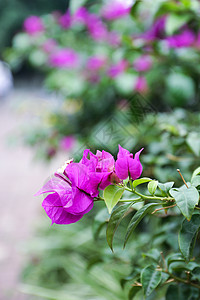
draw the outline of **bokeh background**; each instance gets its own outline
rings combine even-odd
[[[94,151],[103,149],[117,155],[118,143],[134,153],[144,146],[141,158],[144,170],[143,175],[158,179],[161,182],[176,180],[180,184],[180,178],[175,169],[180,168],[186,180],[190,178],[192,170],[200,165],[200,103],[199,99],[200,91],[200,4],[198,0],[138,1],[103,0],[39,1],[8,0],[0,3],[0,67],[1,177],[1,215],[0,264],[1,268],[0,287],[0,299],[37,299],[75,300],[82,299],[127,299],[126,276],[134,262],[140,259],[138,250],[144,251],[152,239],[151,228],[142,224],[148,234],[140,236],[140,227],[136,238],[132,240],[126,252],[121,250],[121,234],[120,230],[116,239],[116,251],[113,255],[106,244],[105,235],[105,221],[107,216],[103,206],[99,204],[77,224],[65,226],[50,226],[50,221],[41,208],[41,199],[33,197],[45,180],[69,158],[79,160],[84,149],[89,148]],[[169,241],[166,249],[172,247],[175,252],[177,245],[168,225],[164,230],[157,230],[157,238],[154,246],[160,248],[167,235]],[[156,220],[154,226],[158,226],[160,221]],[[164,299],[160,294],[156,299]]]

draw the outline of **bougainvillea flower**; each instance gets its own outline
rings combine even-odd
[[[147,71],[151,68],[152,64],[152,60],[150,56],[146,55],[143,55],[135,59],[134,64],[133,62],[133,67],[139,72],[143,72]]]
[[[104,6],[102,10],[102,15],[105,19],[110,20],[114,20],[125,16],[130,13],[131,5],[127,5],[126,1],[112,0],[112,1]]]
[[[49,54],[53,52],[57,47],[57,42],[53,39],[49,39],[45,41],[42,45],[42,47],[43,51]]]
[[[35,35],[39,33],[44,31],[44,26],[42,20],[37,16],[31,16],[27,18],[24,22],[24,29],[27,33],[31,35]]]
[[[97,187],[94,187],[94,183],[88,175],[87,168],[86,166],[78,164],[72,162],[68,164],[65,170],[67,172],[68,178],[63,174],[56,173],[44,186],[36,195],[47,194],[47,195],[43,201],[42,205],[50,219],[52,220],[52,223],[61,224],[68,224],[76,222],[82,218],[84,214],[88,212],[92,209],[93,205],[94,195],[97,196],[98,194]],[[97,186],[97,182],[95,185]],[[88,192],[87,194],[86,189]]]
[[[166,15],[163,15],[155,21],[150,29],[141,35],[139,36],[146,40],[153,41],[157,39],[163,39],[165,35],[165,29],[167,17]]]
[[[64,14],[65,15],[60,16],[58,21],[62,28],[67,29],[71,26],[71,18],[69,10]]]
[[[108,76],[112,78],[114,78],[121,74],[122,73],[126,70],[128,66],[128,62],[125,60],[121,60],[121,61],[114,65],[111,65],[108,71]]]
[[[99,70],[105,65],[106,59],[102,57],[93,56],[89,57],[89,58],[87,62],[87,66],[86,66],[88,70],[93,71],[97,71]]]
[[[117,176],[122,180],[124,180],[128,178],[129,177],[133,179],[134,180],[140,177],[142,172],[142,166],[139,159],[139,156],[143,148],[135,154],[134,159],[132,154],[127,150],[123,148],[119,145],[119,150],[115,166],[115,171]]]
[[[195,34],[189,29],[185,29],[184,31],[176,35],[171,36],[166,38],[167,43],[170,48],[175,48],[190,47],[195,41]]]
[[[106,25],[104,24],[98,16],[94,14],[90,14],[87,19],[87,24],[86,24],[90,35],[94,40],[101,41],[106,40],[108,33]]]
[[[145,77],[143,76],[139,76],[136,81],[135,83],[134,90],[142,94],[145,94],[148,90],[148,85]]]
[[[89,13],[85,7],[80,7],[75,13],[73,16],[73,21],[74,23],[78,22],[76,23],[81,23],[86,24],[87,22],[88,17],[89,19]]]
[[[60,49],[54,53],[51,54],[49,58],[49,62],[51,66],[61,68],[72,68],[77,66],[78,64],[78,59],[79,61],[78,54],[72,49],[66,48],[64,49]]]
[[[60,145],[61,149],[66,150],[70,150],[74,147],[75,143],[76,140],[74,136],[67,136],[63,137],[60,141]]]
[[[98,188],[99,183],[99,179],[96,175],[91,173],[89,167],[81,163],[71,163],[65,168],[64,172],[64,176],[65,174],[67,178],[69,178],[72,184],[72,187],[76,186],[75,187],[93,197],[97,197],[99,193]]]
[[[98,187],[103,190],[109,185],[113,182],[119,182],[116,177],[113,176],[114,170],[115,160],[111,154],[103,150],[101,153],[101,151],[97,151],[96,155],[92,153],[89,149],[86,149],[83,154],[83,157],[80,163],[84,164],[88,167],[91,173],[91,177],[95,176],[95,180],[96,179],[98,183]]]
[[[112,31],[108,33],[107,40],[109,44],[115,47],[119,46],[121,42],[121,36],[116,31]]]

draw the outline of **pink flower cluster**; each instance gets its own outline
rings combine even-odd
[[[97,151],[95,155],[88,149],[84,150],[82,158],[79,163],[75,163],[71,160],[66,163],[63,169],[57,171],[36,195],[45,194],[45,196],[42,205],[52,222],[58,224],[68,224],[76,222],[81,219],[84,215],[92,209],[94,200],[99,194],[99,189],[104,190],[109,185],[115,183],[119,183],[129,177],[134,180],[141,176],[142,170],[142,166],[139,159],[139,155],[143,149],[137,152],[134,157],[130,152],[119,145],[119,150],[116,162],[113,156],[109,153],[105,151]]]

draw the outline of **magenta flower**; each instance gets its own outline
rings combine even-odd
[[[143,76],[139,76],[136,81],[134,88],[134,90],[135,90],[140,93],[143,94],[147,92],[148,90],[148,85],[145,77]]]
[[[86,165],[89,169],[91,173],[91,177],[95,176],[98,182],[98,187],[103,190],[114,181],[117,182],[117,178],[114,175],[114,168],[115,162],[113,156],[109,153],[103,150],[102,152],[98,150],[95,156],[89,149],[86,149],[83,154],[83,157],[81,161],[82,164]],[[89,159],[87,158],[88,156],[89,154]]]
[[[49,54],[56,50],[57,46],[57,42],[53,39],[49,39],[45,41],[42,46],[43,51]]]
[[[74,146],[76,140],[74,136],[67,136],[63,137],[60,141],[60,145],[61,149],[66,150],[71,150]]]
[[[142,172],[142,166],[139,159],[139,156],[143,148],[135,154],[134,159],[132,154],[127,150],[123,148],[119,145],[119,150],[115,166],[115,171],[117,176],[122,180],[124,180],[129,177],[134,180],[140,177]]]
[[[114,0],[112,0],[112,1],[104,6],[102,10],[102,15],[105,19],[109,20],[113,20],[124,17],[125,16],[130,13],[131,5],[127,6],[127,5],[121,2]]]
[[[86,25],[90,34],[93,39],[98,41],[102,41],[106,39],[108,34],[107,28],[106,26],[97,15],[93,14],[90,14],[87,19],[87,23]]]
[[[133,64],[133,66],[136,70],[136,71],[140,72],[144,72],[147,71],[151,68],[152,64],[152,60],[150,56],[146,55],[143,55],[141,56],[136,59],[135,60]]]
[[[175,48],[190,47],[195,41],[195,36],[193,32],[189,29],[185,29],[184,31],[176,35],[171,36],[166,38],[167,43],[170,48]]]
[[[69,10],[64,14],[65,15],[60,16],[58,21],[62,28],[67,29],[71,26],[71,18]]]
[[[121,36],[119,35],[120,34],[114,31],[112,31],[108,33],[108,40],[107,40],[110,45],[116,47],[120,45],[121,41]]]
[[[121,61],[114,65],[111,65],[109,69],[108,70],[108,76],[112,78],[114,78],[121,74],[122,73],[126,70],[128,66],[128,62],[125,60],[121,60]]]
[[[77,66],[78,62],[78,55],[73,49],[65,48],[66,49],[61,49],[56,51],[56,52],[51,54],[49,58],[49,62],[52,67],[65,68],[73,68]]]
[[[106,59],[102,57],[93,56],[89,57],[89,58],[87,62],[87,69],[91,71],[97,71],[99,70],[105,65]]]
[[[78,23],[86,24],[87,22],[88,17],[89,19],[89,13],[85,7],[80,7],[75,13],[73,16],[73,22]]]
[[[151,28],[140,36],[142,38],[149,41],[153,41],[157,39],[163,39],[165,33],[165,29],[167,17],[166,15],[163,15],[154,22]]]
[[[47,194],[44,199],[42,205],[50,219],[52,220],[52,225],[53,223],[60,224],[68,224],[76,222],[81,219],[84,215],[92,209],[94,197],[98,196],[98,182],[95,177],[91,178],[88,171],[88,168],[84,165],[77,163],[72,162],[67,165],[63,174],[56,173],[44,186],[36,195]]]
[[[44,26],[42,20],[37,16],[31,16],[27,18],[24,22],[24,29],[28,34],[33,35],[38,35],[36,34],[40,33],[44,31]]]

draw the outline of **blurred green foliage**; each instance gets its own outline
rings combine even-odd
[[[16,33],[20,31],[23,23],[24,19],[30,15],[39,15],[50,12],[54,11],[59,10],[63,12],[67,9],[69,0],[60,0],[56,1],[50,0],[37,0],[33,1],[19,0],[5,0],[7,1],[0,0],[0,29],[1,27],[0,34],[0,55],[5,47],[10,45],[13,37]]]

